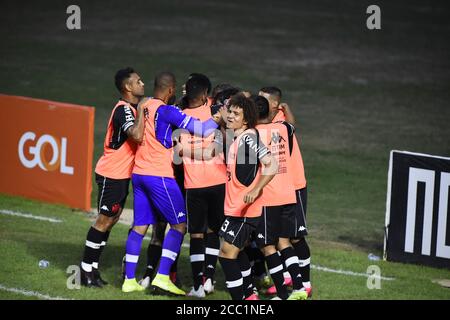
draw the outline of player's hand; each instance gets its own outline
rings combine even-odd
[[[244,196],[244,203],[250,204],[254,202],[260,195],[262,190],[260,189],[253,189]]]
[[[290,108],[288,104],[283,102],[284,103],[280,103],[278,107],[278,109],[283,111],[284,112],[285,110],[289,110],[289,108]]]

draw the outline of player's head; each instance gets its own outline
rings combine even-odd
[[[176,91],[176,79],[173,73],[169,72],[161,72],[155,77],[154,84],[154,96],[160,99],[166,103],[171,104],[175,103],[176,97],[175,95]]]
[[[260,89],[259,94],[259,95],[264,97],[268,100],[270,109],[269,112],[274,116],[278,111],[278,107],[281,101],[282,95],[282,93],[280,89],[276,87],[265,87]]]
[[[208,96],[210,94],[212,85],[210,80],[206,75],[199,73],[191,73],[188,77],[187,81],[182,85],[183,96],[184,95],[186,95],[186,88],[187,82],[188,81],[192,79],[197,79],[200,81],[201,81],[207,85],[207,92]]]
[[[211,96],[214,97],[215,97],[220,93],[228,89],[231,89],[236,88],[230,84],[226,83],[222,83],[217,85],[213,88]]]
[[[265,97],[257,95],[253,95],[249,98],[251,98],[255,104],[258,114],[258,120],[264,120],[269,118],[269,104],[268,100]]]
[[[241,94],[237,94],[232,96],[229,102],[229,106],[227,116],[227,128],[235,130],[244,129],[254,128],[257,123],[257,111],[254,102],[250,99]]]
[[[237,88],[233,87],[230,87],[226,89],[219,92],[215,95],[214,94],[213,103],[215,105],[221,105],[219,106],[225,105],[226,101],[227,100],[232,96],[236,94],[241,91]]]
[[[197,101],[201,101],[203,105],[207,100],[208,94],[208,90],[210,90],[211,83],[207,77],[202,75],[200,76],[196,75],[188,79],[185,86],[186,90],[186,97],[190,103]]]
[[[123,95],[130,95],[138,97],[144,96],[144,84],[139,75],[132,68],[128,67],[123,69],[118,70],[115,75],[115,85],[119,92]]]

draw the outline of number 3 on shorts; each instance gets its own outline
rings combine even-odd
[[[221,231],[225,232],[229,224],[229,221],[227,220],[226,219],[222,225],[221,230]]]

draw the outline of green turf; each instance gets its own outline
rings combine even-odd
[[[252,92],[267,84],[283,88],[284,98],[294,109],[308,183],[308,218],[314,263],[330,267],[364,272],[367,267],[367,253],[382,254],[389,150],[396,149],[450,156],[450,107],[450,61],[449,22],[445,1],[377,1],[382,11],[382,31],[368,31],[365,26],[367,1],[215,1],[133,1],[131,5],[122,1],[78,1],[82,14],[82,30],[69,32],[65,26],[67,1],[43,1],[26,3],[9,0],[1,3],[0,35],[3,44],[0,48],[0,92],[96,106],[94,160],[101,154],[107,120],[117,96],[112,79],[116,69],[129,65],[137,69],[146,83],[147,94],[151,93],[152,80],[157,71],[172,70],[181,84],[190,72],[202,72],[211,77],[213,84],[228,81]],[[3,196],[0,200],[1,208],[62,217],[70,222],[70,227],[1,216],[1,252],[18,263],[10,265],[1,259],[1,284],[26,288],[49,294],[80,298],[93,298],[101,294],[87,291],[66,292],[64,285],[65,267],[78,261],[89,222],[80,214],[64,208]],[[449,292],[429,282],[434,277],[450,277],[447,271],[381,262],[382,269],[398,280],[383,283],[383,290],[368,291],[364,284],[365,279],[314,271],[313,278],[317,291],[316,298],[330,299],[427,298],[450,298]],[[116,280],[114,287],[101,293],[106,298],[123,298],[118,289],[117,273],[126,235],[126,226],[118,226],[103,257],[111,269],[106,270],[107,278]],[[52,266],[40,275],[36,266],[41,255],[50,255]],[[13,277],[9,268],[29,270]],[[40,284],[41,277],[54,277],[59,280]],[[94,184],[92,198],[93,206],[98,192]],[[419,289],[426,296],[414,295]],[[0,291],[0,295],[18,296]],[[223,291],[216,298],[228,296]],[[184,277],[187,284],[189,267]]]

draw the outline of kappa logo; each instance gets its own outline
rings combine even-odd
[[[109,208],[105,205],[104,204],[101,208],[101,210],[108,211],[109,211]]]
[[[307,229],[303,226],[300,226],[298,230],[299,231],[303,231]]]
[[[278,144],[282,142],[283,141],[285,142],[286,140],[281,136],[279,132],[273,132],[272,135],[271,140],[269,144],[270,145],[273,143],[271,142]]]
[[[182,212],[179,212],[177,217],[180,218],[186,215]]]
[[[265,237],[260,233],[256,236],[260,239],[265,239]]]
[[[231,230],[226,234],[230,234],[229,235],[234,237],[235,235],[233,230]]]

